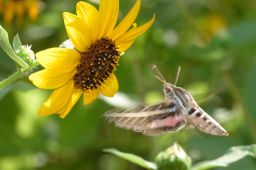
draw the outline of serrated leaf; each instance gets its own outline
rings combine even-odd
[[[224,167],[228,166],[228,165],[238,161],[241,159],[242,159],[247,156],[249,156],[256,157],[256,144],[252,144],[254,145],[242,146],[238,146],[230,148],[227,153],[220,157],[216,159],[208,161],[205,161],[197,164],[192,167],[192,170],[204,170],[213,168],[218,167]]]
[[[117,156],[121,158],[131,162],[140,166],[147,169],[151,169],[156,170],[157,168],[156,164],[152,162],[147,161],[140,157],[139,156],[128,153],[121,152],[115,149],[104,149],[104,152],[107,152]]]
[[[13,48],[16,53],[21,49],[22,49],[22,44],[18,34],[17,33],[13,40]]]
[[[9,57],[22,67],[24,68],[28,68],[28,65],[18,56],[16,54],[13,50],[10,44],[8,34],[4,28],[0,25],[0,47],[7,53]]]

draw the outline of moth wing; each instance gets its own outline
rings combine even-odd
[[[137,132],[141,132],[146,135],[150,135],[153,136],[161,134],[170,131],[178,126],[185,124],[185,121],[182,113],[177,111],[177,105],[175,101],[171,100],[167,100],[157,104],[151,105],[140,105],[135,107],[131,109],[126,110],[110,111],[104,114],[105,118],[110,122],[114,122],[114,124],[118,127],[133,130]]]

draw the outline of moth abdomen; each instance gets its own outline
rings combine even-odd
[[[202,132],[206,133],[207,134],[218,136],[228,136],[228,132],[216,121],[210,116],[200,108],[194,109],[196,108],[193,108],[188,111],[188,122],[191,126],[192,125],[197,128]],[[191,110],[193,110],[193,114],[192,112]]]
[[[188,112],[189,115],[193,114],[196,110],[197,109],[191,108]]]

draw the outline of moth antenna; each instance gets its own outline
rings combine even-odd
[[[165,82],[166,84],[166,82],[157,76],[155,75],[154,77],[164,84]]]
[[[178,81],[179,75],[180,75],[181,67],[179,65],[178,67],[175,79],[174,85],[176,86],[176,85]]]
[[[164,83],[166,83],[166,80],[165,79],[155,64],[154,66],[153,64],[152,69],[160,76],[159,78],[156,74],[155,77],[156,78],[161,82]]]

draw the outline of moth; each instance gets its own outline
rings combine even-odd
[[[160,72],[154,64],[153,69],[155,69],[159,76],[155,75],[158,80],[162,82],[163,86],[164,97],[164,101],[153,105],[140,105],[130,109],[126,110],[114,111],[110,111],[104,114],[105,118],[110,122],[114,122],[117,127],[128,129],[145,134],[145,135],[154,136],[166,133],[174,132],[186,127],[190,128],[195,127],[200,131],[207,134],[217,136],[229,136],[228,132],[215,120],[209,115],[201,108],[199,106],[190,93],[184,89],[180,87],[176,86],[178,79],[180,71],[180,66],[178,69],[175,80],[175,83],[173,84],[166,82],[164,78]]]

